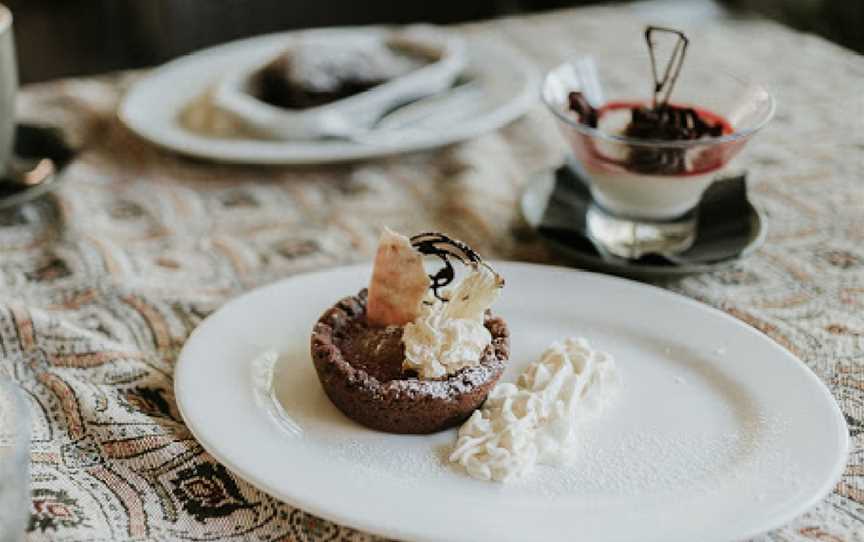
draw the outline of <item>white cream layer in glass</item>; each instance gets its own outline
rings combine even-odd
[[[618,215],[659,220],[678,218],[697,205],[704,191],[711,183],[717,171],[709,171],[703,174],[669,175],[654,175],[629,171],[620,165],[610,164],[601,159],[592,157],[583,164],[590,178],[592,196],[602,207]],[[610,134],[623,134],[632,116],[628,108],[608,112],[600,118],[598,129]],[[592,141],[599,156],[624,163],[628,160],[629,148],[621,143],[598,140]],[[688,171],[692,169],[692,161],[705,149],[696,148],[688,150],[685,159]]]
[[[653,175],[586,167],[590,180],[590,187],[593,198],[604,208],[616,214],[625,216],[658,220],[673,219],[679,217],[695,207],[699,202],[703,193],[716,175],[715,171],[704,174],[683,176]]]

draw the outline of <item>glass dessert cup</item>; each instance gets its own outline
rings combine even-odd
[[[774,99],[764,87],[717,70],[709,70],[699,63],[684,68],[669,101],[671,105],[693,108],[701,118],[724,126],[722,135],[683,140],[646,139],[623,135],[630,120],[630,108],[636,106],[651,107],[650,79],[646,74],[647,59],[630,62],[609,62],[598,71],[593,66],[593,60],[580,59],[551,70],[544,79],[541,97],[557,120],[558,127],[572,150],[575,166],[587,181],[594,201],[586,217],[588,234],[600,252],[634,260],[650,253],[672,255],[682,253],[693,244],[698,218],[697,208],[703,193],[756,133],[768,123],[774,112]],[[598,113],[597,128],[582,123],[578,114],[570,109],[568,95],[573,91],[581,92]]]
[[[31,418],[24,392],[0,370],[0,541],[23,540],[29,516],[30,497],[30,456]]]

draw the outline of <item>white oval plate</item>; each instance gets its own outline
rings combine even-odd
[[[336,36],[368,31],[362,28],[333,28],[279,33],[240,40],[202,50],[167,63],[131,86],[119,108],[119,117],[133,132],[155,144],[190,156],[223,162],[266,164],[310,164],[365,159],[437,147],[467,139],[498,128],[520,117],[538,100],[539,79],[533,67],[518,52],[501,44],[492,44],[476,39],[467,39],[468,69],[483,92],[479,105],[455,119],[451,114],[438,115],[439,119],[410,130],[389,131],[381,137],[371,137],[365,141],[343,140],[279,141],[209,137],[186,130],[178,120],[180,112],[214,85],[223,74],[231,72],[244,64],[273,56],[284,48],[287,40],[296,39],[304,33],[313,33],[320,39],[328,34]]]
[[[455,429],[430,436],[401,436],[371,431],[351,422],[332,406],[319,386],[309,354],[310,330],[320,314],[338,299],[366,285],[370,267],[356,266],[293,277],[241,296],[207,318],[186,342],[174,374],[176,398],[187,425],[204,447],[238,475],[279,499],[336,522],[397,539],[451,541],[491,540],[702,541],[741,539],[786,523],[822,499],[840,477],[847,457],[848,435],[844,418],[828,390],[805,365],[764,335],[728,315],[687,298],[636,282],[561,268],[502,262],[497,267],[508,283],[495,309],[508,320],[512,335],[512,359],[504,380],[511,380],[553,340],[579,334],[616,357],[625,382],[613,407],[583,427],[583,446],[568,468],[540,467],[530,479],[510,486],[472,480],[443,460],[454,440]],[[267,347],[283,353],[275,368],[271,398],[279,408],[258,399],[252,362]]]

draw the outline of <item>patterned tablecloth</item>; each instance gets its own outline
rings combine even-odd
[[[520,221],[515,202],[528,173],[561,162],[562,148],[549,115],[538,106],[527,117],[498,132],[440,150],[359,164],[296,168],[220,166],[181,159],[135,138],[116,121],[115,105],[134,74],[61,81],[24,89],[19,104],[22,118],[60,125],[84,150],[57,196],[0,217],[0,367],[27,391],[33,408],[31,540],[221,539],[366,540],[372,537],[325,521],[274,500],[235,477],[203,451],[180,420],[172,388],[172,368],[184,340],[201,320],[226,300],[253,287],[296,273],[368,259],[381,224],[407,232],[433,229],[450,232],[492,257],[560,263]],[[667,283],[663,285],[719,308],[757,328],[801,358],[828,385],[843,408],[853,439],[848,469],[830,496],[807,514],[759,540],[864,541],[864,171],[864,63],[860,57],[817,38],[764,21],[709,17],[683,9],[672,23],[685,26],[708,57],[739,72],[756,74],[775,90],[780,105],[774,124],[751,145],[742,161],[752,172],[751,196],[769,217],[769,240],[758,253],[728,270]],[[466,34],[510,42],[544,68],[583,48],[623,54],[637,46],[645,18],[658,20],[647,6],[574,10],[465,26]]]

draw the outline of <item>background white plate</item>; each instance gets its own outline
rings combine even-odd
[[[441,122],[416,130],[388,133],[384,141],[360,142],[345,140],[297,141],[275,141],[208,137],[188,131],[178,121],[179,112],[213,85],[221,75],[245,64],[273,56],[286,47],[286,43],[305,33],[313,33],[318,36],[366,32],[364,28],[334,28],[278,33],[236,41],[206,49],[169,62],[132,86],[119,108],[119,117],[133,132],[157,145],[191,156],[225,162],[267,164],[308,164],[363,159],[436,147],[467,139],[498,128],[516,119],[539,99],[539,79],[533,67],[516,50],[499,43],[492,44],[476,39],[466,39],[469,72],[474,74],[484,94],[482,106],[463,120],[456,121],[441,114]]]
[[[539,468],[531,479],[511,486],[473,480],[442,461],[455,438],[455,429],[430,436],[400,436],[370,431],[346,419],[329,403],[318,383],[309,355],[309,333],[318,315],[339,298],[356,291],[368,281],[369,266],[356,266],[294,277],[260,289],[232,301],[201,324],[184,347],[176,368],[175,393],[185,422],[206,449],[240,476],[280,499],[331,520],[387,536],[410,540],[556,540],[560,539],[689,541],[736,540],[783,524],[809,508],[830,491],[844,469],[848,446],[848,430],[836,402],[818,378],[793,356],[760,333],[729,316],[687,298],[635,282],[560,268],[502,262],[496,266],[508,283],[495,309],[508,320],[512,334],[512,364],[503,378],[510,381],[553,340],[576,333],[616,357],[624,378],[623,390],[612,408],[585,425],[583,448],[568,469]],[[251,361],[268,346],[284,353],[276,366],[274,395],[299,431],[293,432],[257,402]]]

